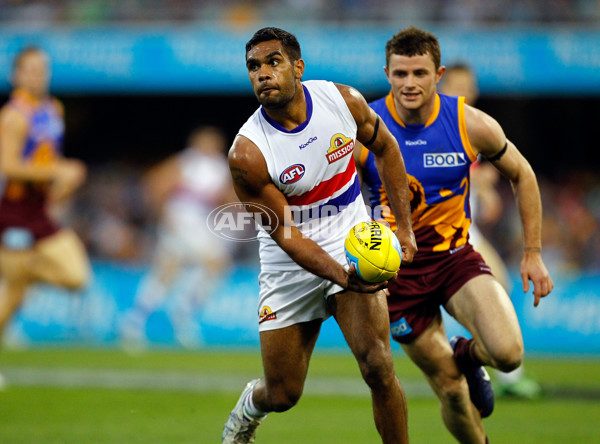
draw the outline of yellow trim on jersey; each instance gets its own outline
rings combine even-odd
[[[461,140],[464,148],[471,161],[474,162],[477,157],[470,143],[467,132],[465,114],[465,97],[458,97],[458,121]]]
[[[365,167],[366,165],[367,159],[370,151],[363,145],[359,156],[359,164],[361,167]]]
[[[396,110],[392,91],[390,91],[390,92],[386,98],[386,105],[391,115],[396,122],[403,127],[405,127],[404,123],[399,116]]]
[[[434,109],[432,113],[427,121],[425,125],[425,127],[427,127],[434,123],[438,116],[440,111],[441,106],[441,102],[438,94],[436,94],[435,99]]]
[[[391,90],[386,99],[386,105],[391,115],[396,122],[403,127],[406,127],[405,123],[402,120],[397,112],[394,100],[392,91]],[[434,123],[438,116],[440,111],[441,104],[440,100],[439,95],[436,94],[435,98],[434,109],[424,126],[427,127]]]
[[[26,90],[22,88],[17,88],[12,92],[12,97],[22,101],[29,105],[33,107],[39,106],[41,104],[41,100],[40,100]]]

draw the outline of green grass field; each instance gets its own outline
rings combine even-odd
[[[38,349],[25,351],[4,351],[0,357],[0,370],[10,381],[9,387],[0,394],[0,443],[5,444],[126,444],[133,443],[156,444],[218,443],[223,424],[246,381],[262,372],[258,352],[189,352],[159,351],[132,356],[113,350]],[[484,422],[492,443],[530,444],[600,443],[600,360],[558,360],[529,358],[526,369],[544,386],[547,396],[535,401],[498,400],[495,413]],[[363,444],[380,442],[373,423],[369,396],[352,357],[343,353],[328,355],[316,353],[311,364],[305,394],[296,407],[289,412],[270,415],[259,429],[257,444],[301,444],[324,443]],[[442,426],[437,402],[412,363],[401,357],[396,359],[397,372],[408,394],[411,443],[440,444],[455,442]]]

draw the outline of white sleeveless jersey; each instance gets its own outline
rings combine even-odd
[[[169,196],[165,204],[164,213],[172,220],[192,220],[204,222],[208,214],[218,205],[222,203],[224,197],[229,189],[230,174],[226,158],[222,156],[205,154],[194,148],[187,148],[178,155],[180,178],[178,185]]]
[[[307,121],[289,132],[267,116],[261,106],[240,129],[239,134],[251,140],[261,151],[265,159],[272,181],[286,197],[292,211],[297,228],[332,256],[338,256],[343,251],[345,238],[351,227],[360,222],[370,220],[361,193],[353,156],[357,128],[356,123],[341,94],[332,82],[322,81],[305,81],[303,85],[307,103]],[[301,269],[275,242],[263,229],[259,233],[261,266],[263,270],[296,270]]]

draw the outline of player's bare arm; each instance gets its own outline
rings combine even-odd
[[[410,206],[410,196],[405,166],[398,144],[394,136],[390,133],[382,119],[370,108],[362,95],[353,88],[343,85],[336,85],[344,98],[357,124],[357,138],[359,142],[367,147],[374,154],[376,165],[390,200],[390,204],[397,223],[397,235],[402,248],[402,260],[408,263],[412,262],[414,256],[417,251],[416,241],[413,233]]]
[[[303,236],[294,223],[286,198],[273,183],[270,178],[264,157],[256,145],[245,137],[238,135],[234,141],[233,145],[229,152],[228,159],[234,187],[236,193],[241,202],[246,203],[258,204],[263,208],[268,208],[271,213],[262,219],[266,220],[275,217],[279,222],[275,228],[269,227],[269,234],[286,253],[297,263],[308,271],[316,275],[329,280],[347,289],[360,292],[371,293],[383,288],[387,283],[371,284],[360,280],[354,271],[348,272],[313,240]],[[256,214],[256,206],[248,209],[252,214]]]
[[[480,153],[484,156],[510,181],[516,198],[523,227],[524,245],[524,253],[521,265],[521,274],[524,292],[529,292],[529,279],[534,283],[534,306],[538,305],[541,298],[549,294],[553,288],[553,282],[541,258],[541,235],[542,209],[540,193],[535,174],[529,163],[522,155],[513,143],[508,141],[501,127],[497,121],[480,110],[466,105],[465,114],[468,135],[471,144],[476,154]]]

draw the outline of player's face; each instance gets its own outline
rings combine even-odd
[[[14,73],[14,82],[16,87],[22,88],[34,95],[38,97],[42,97],[46,95],[48,91],[50,78],[50,70],[47,56],[41,52],[31,52],[25,54],[18,63]]]
[[[256,44],[248,53],[246,62],[249,78],[252,84],[254,92],[259,102],[266,108],[276,109],[285,107],[294,97],[303,73],[304,64],[302,60],[298,60],[292,63],[283,48],[280,41],[272,40]]]
[[[467,104],[472,105],[476,102],[478,94],[477,86],[473,75],[467,71],[460,71],[447,71],[444,77],[444,81],[440,90],[444,94],[459,96],[464,96]]]
[[[196,134],[190,142],[190,146],[203,153],[211,155],[222,155],[225,151],[226,141],[222,135],[218,133],[211,131],[207,131]]]
[[[429,54],[412,56],[412,57],[402,55],[392,54],[389,60],[389,64],[385,68],[386,75],[391,86],[395,101],[408,110],[416,110],[429,103],[435,95],[436,91],[436,86],[439,81],[444,70],[444,66],[436,70],[433,60]]]

